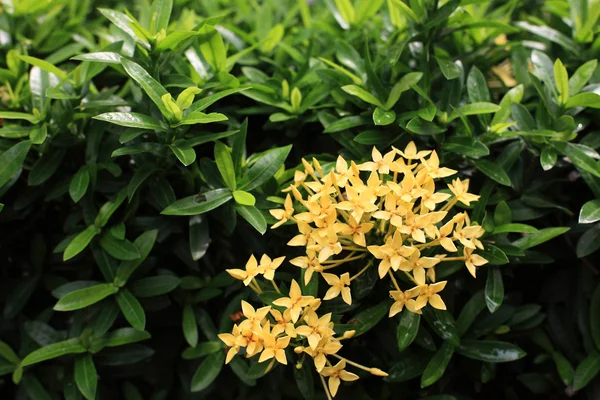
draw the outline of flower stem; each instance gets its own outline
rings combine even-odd
[[[256,280],[256,278],[253,278],[252,282],[253,282],[255,286],[255,289],[259,295],[260,294],[262,293],[261,287],[260,289],[260,286]]]
[[[320,374],[319,375],[319,376],[323,386],[325,392],[328,400],[333,400],[330,394],[325,381],[324,377]]]
[[[361,275],[372,265],[372,261],[371,261],[367,263],[367,265],[356,274],[350,278],[350,282],[351,281],[357,278]]]
[[[277,293],[281,294],[281,293],[278,287],[275,283],[274,280],[271,280],[271,282]]]
[[[335,357],[341,360],[344,360],[346,363],[355,367],[363,370],[369,372],[371,371],[371,368],[366,367],[360,364],[354,362],[338,355],[336,354],[331,354]]]
[[[388,270],[388,273],[390,277],[392,280],[394,287],[395,285],[396,290],[401,291],[401,290],[398,284],[396,279],[393,274],[391,270]]]

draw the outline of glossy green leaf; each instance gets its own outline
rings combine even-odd
[[[585,387],[600,371],[600,353],[598,350],[594,350],[578,365],[575,371],[573,378],[573,389],[577,391]]]
[[[366,90],[356,85],[347,85],[342,87],[342,90],[351,95],[359,98],[364,101],[377,107],[384,108],[380,101],[373,95]]]
[[[424,371],[421,378],[421,387],[424,388],[432,385],[442,377],[454,353],[455,346],[447,342],[444,342],[434,356],[432,357]]]
[[[389,125],[393,123],[396,119],[396,113],[393,111],[386,111],[379,107],[377,107],[373,113],[373,120],[375,125],[382,126]]]
[[[162,211],[161,214],[168,215],[195,215],[204,213],[214,209],[227,202],[232,198],[232,192],[228,189],[216,189],[198,195],[190,196],[175,202]]]
[[[100,239],[99,243],[104,250],[113,257],[119,260],[135,260],[141,257],[141,255],[135,244],[127,240],[120,240],[116,238],[111,234],[104,234]]]
[[[460,343],[460,340],[454,319],[448,310],[438,310],[429,306],[422,309],[423,313],[423,316],[429,325],[436,333],[440,338],[456,346]]]
[[[440,57],[434,57],[444,77],[448,80],[457,79],[461,74],[461,70],[455,63],[448,59],[438,58]]]
[[[592,92],[582,92],[576,95],[575,95],[568,100],[565,105],[566,108],[581,107],[586,107],[598,109],[600,108],[600,95]]]
[[[523,250],[529,249],[552,239],[568,231],[571,228],[565,227],[556,227],[552,228],[545,228],[538,231],[539,232],[532,233],[519,239],[514,242],[513,241],[513,245]]]
[[[412,86],[417,84],[421,79],[423,75],[421,72],[411,72],[402,77],[399,82],[394,85],[391,90],[385,105],[384,109],[388,110],[392,108],[398,101],[403,93],[411,88]]]
[[[18,143],[14,145],[0,155],[0,188],[8,183],[15,174],[21,169],[29,151],[32,145],[31,141],[27,140]]]
[[[133,294],[137,297],[143,298],[148,297],[152,297],[167,294],[174,290],[180,285],[181,281],[178,277],[166,274],[157,276],[143,278],[136,281],[130,287]]]
[[[582,207],[580,211],[579,218],[579,223],[584,224],[594,223],[595,222],[600,221],[600,199],[594,199],[596,200],[591,200],[585,203]]]
[[[205,59],[215,70],[219,72],[225,70],[226,60],[226,52],[222,37],[218,31],[213,26],[205,25],[200,28],[198,32],[204,36],[210,37],[209,39],[200,44],[200,50]]]
[[[264,152],[257,156],[254,163],[250,167],[242,179],[238,183],[237,187],[239,190],[250,191],[260,186],[273,176],[284,163],[293,145],[288,145],[288,146],[271,149]]]
[[[264,234],[267,229],[267,224],[265,219],[263,215],[256,207],[248,205],[235,204],[234,208],[240,216],[241,216],[257,230],[260,234]]]
[[[580,66],[575,72],[569,79],[568,86],[569,92],[573,95],[577,94],[586,84],[589,81],[597,67],[598,63],[597,60],[591,60]]]
[[[232,157],[231,154],[226,145],[219,141],[216,140],[214,150],[215,161],[220,172],[221,176],[226,184],[231,190],[235,190],[236,186],[236,175]]]
[[[398,326],[397,333],[397,338],[398,350],[401,352],[410,346],[410,345],[414,340],[417,334],[419,328],[420,322],[420,315],[416,313],[410,312],[407,308],[401,314]]]
[[[69,193],[72,200],[76,203],[84,196],[88,188],[90,181],[90,177],[88,169],[86,166],[82,166],[72,179],[69,186]]]
[[[89,244],[94,237],[99,234],[99,229],[94,225],[89,226],[74,237],[70,242],[64,251],[63,257],[63,261],[66,261],[74,257],[85,249]]]
[[[460,354],[466,357],[477,360],[492,363],[498,363],[514,361],[524,357],[527,354],[517,346],[511,343],[491,340],[483,340],[479,341],[475,340],[463,340],[456,350]]]
[[[71,311],[87,307],[98,302],[111,295],[117,293],[118,289],[113,285],[109,283],[105,283],[73,291],[60,298],[53,309],[57,311]]]
[[[79,338],[75,338],[48,345],[33,351],[26,356],[21,362],[21,367],[27,366],[63,356],[69,354],[78,354],[83,353],[87,350],[82,346]]]
[[[162,29],[167,30],[173,7],[173,0],[154,0],[150,11],[151,19],[151,27],[150,32],[155,33],[160,32]]]
[[[183,309],[182,322],[182,326],[183,332],[185,339],[189,345],[193,348],[197,347],[198,341],[198,328],[193,310],[191,305],[186,304]],[[216,348],[220,350],[220,346]],[[185,359],[185,352],[184,357]]]
[[[175,142],[169,146],[169,147],[173,153],[177,158],[183,165],[188,166],[195,162],[196,158],[196,152],[184,139],[180,139]]]
[[[156,241],[158,233],[158,230],[151,230],[143,233],[135,239],[134,244],[140,255],[137,259],[131,260],[123,261],[119,266],[116,272],[116,278],[115,282],[119,282],[121,284],[125,284],[131,275],[142,263],[148,256]]]
[[[219,374],[224,364],[225,358],[225,352],[217,352],[209,355],[207,357],[200,365],[192,378],[190,391],[195,392],[199,392],[209,387]]]
[[[146,323],[146,318],[144,310],[138,300],[126,289],[122,289],[117,293],[116,298],[119,307],[125,318],[131,325],[135,329],[139,331],[143,331]]]
[[[122,58],[121,60],[121,64],[127,73],[134,81],[138,83],[158,108],[163,116],[168,116],[169,114],[161,98],[168,93],[164,87],[157,81],[145,70],[138,64],[132,61]]]
[[[143,114],[130,112],[109,112],[92,117],[95,119],[111,123],[122,126],[128,127],[161,131],[166,129],[162,122],[154,119],[153,118]]]
[[[96,369],[91,355],[85,355],[76,359],[75,362],[74,371],[75,381],[80,391],[86,399],[93,400],[96,398],[96,394],[98,379]]]
[[[482,159],[475,162],[475,167],[485,175],[496,182],[506,186],[511,186],[511,181],[508,175],[498,164],[491,161],[484,159]]]
[[[450,137],[444,144],[444,149],[448,151],[473,157],[482,157],[486,156],[490,154],[488,147],[479,141],[473,138],[469,137]]]
[[[485,288],[485,299],[487,307],[490,313],[494,313],[501,305],[503,301],[504,297],[504,286],[501,272],[498,267],[490,267],[488,270],[488,275]]]

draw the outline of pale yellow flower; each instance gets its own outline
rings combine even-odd
[[[457,200],[466,205],[469,206],[471,202],[478,200],[480,196],[468,193],[469,183],[469,179],[461,181],[458,177],[451,182],[453,183],[449,184],[448,183],[448,187],[455,196]]]
[[[473,249],[465,247],[464,249],[465,263],[466,267],[473,277],[476,277],[476,267],[482,266],[488,263],[488,260],[479,255],[473,253]]]
[[[328,313],[320,317],[311,309],[304,318],[306,325],[302,325],[296,328],[296,333],[307,338],[310,346],[313,350],[316,349],[320,341],[324,338],[332,336],[334,332],[330,325],[332,313]]]
[[[323,368],[321,375],[329,377],[328,381],[328,385],[332,398],[336,395],[340,384],[340,380],[347,381],[354,381],[360,378],[358,376],[345,370],[346,364],[346,360],[340,360],[335,366]]]
[[[338,277],[337,275],[329,273],[322,273],[322,276],[331,287],[328,290],[323,299],[328,300],[335,298],[341,294],[343,301],[348,304],[352,304],[350,285],[350,276],[347,272]]]
[[[280,363],[286,365],[287,361],[285,350],[289,344],[290,340],[289,336],[282,337],[276,339],[272,334],[268,333],[263,333],[262,338],[264,344],[264,348],[258,361],[260,363],[273,358],[274,357]]]
[[[302,311],[302,308],[307,306],[314,298],[313,296],[303,296],[300,287],[296,281],[292,280],[289,293],[289,297],[284,297],[277,299],[273,303],[274,305],[284,307],[289,310],[292,318],[292,322],[296,323]]]
[[[389,152],[384,156],[378,151],[376,147],[373,147],[372,152],[372,161],[366,162],[358,166],[359,170],[366,171],[376,171],[380,173],[387,174],[390,172],[390,167],[393,162],[396,155],[394,151]]]
[[[289,220],[293,216],[294,210],[292,200],[288,193],[284,202],[284,209],[275,209],[269,210],[270,214],[279,221],[273,225],[270,229],[274,229],[280,226]]]
[[[447,283],[447,281],[440,282],[428,285],[424,284],[419,285],[419,295],[415,301],[415,309],[419,310],[424,307],[429,303],[434,308],[442,310],[446,310],[446,306],[441,297],[438,293],[443,290]]]
[[[237,269],[227,269],[226,271],[233,277],[238,280],[242,280],[245,286],[248,286],[253,279],[258,275],[263,273],[262,267],[259,266],[257,260],[252,254],[245,266],[245,270]]]
[[[404,306],[411,312],[421,314],[422,312],[416,309],[415,301],[414,299],[419,293],[418,287],[417,290],[413,289],[408,290],[404,292],[400,290],[393,290],[389,292],[390,296],[394,299],[394,302],[390,308],[388,316],[391,318],[403,310]]]
[[[273,281],[274,277],[275,270],[281,265],[285,258],[285,256],[276,258],[273,260],[265,254],[261,257],[260,264],[260,268],[262,272],[265,279]]]

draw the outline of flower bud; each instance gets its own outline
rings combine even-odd
[[[385,372],[377,368],[371,368],[370,371],[371,374],[378,376],[382,376],[384,377],[389,375]]]
[[[350,331],[346,331],[343,333],[343,337],[346,339],[352,338],[355,335],[356,331],[354,330],[348,330]]]

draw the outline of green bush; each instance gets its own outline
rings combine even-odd
[[[344,344],[340,352],[353,375],[343,375],[337,399],[461,399],[600,398],[600,154],[600,0],[505,1],[473,0],[138,0],[131,2],[104,0],[13,0],[1,2],[0,32],[0,397],[22,399],[326,399],[331,394],[314,365],[316,339]],[[247,345],[272,346],[259,332],[274,324],[298,288],[308,299],[293,312],[303,313],[292,327],[305,333],[288,339],[283,332],[270,337],[290,341],[263,363]],[[456,241],[457,254],[442,245],[439,230],[450,219],[473,234]],[[396,183],[395,206],[409,205],[394,225],[373,211],[391,211],[384,199]],[[298,259],[312,252],[334,271],[310,270]],[[309,320],[313,314],[327,318],[317,336],[307,341]],[[286,244],[302,230],[302,218],[313,224],[300,247]],[[441,217],[418,228],[408,213],[428,214]],[[425,206],[424,194],[436,190],[443,207]],[[412,249],[382,268],[387,250]],[[241,345],[226,335],[239,328],[252,337]],[[272,307],[269,318],[247,319],[259,307]],[[366,243],[358,237],[350,215],[365,225]],[[388,153],[395,164],[390,171],[375,162]],[[472,198],[456,194],[461,182],[467,182]],[[435,190],[418,192],[423,187],[436,177]],[[349,186],[367,193],[357,201]],[[330,355],[325,376],[339,360]],[[410,143],[426,153],[411,156]],[[479,259],[469,266],[472,245]],[[457,173],[437,173],[438,165]]]

